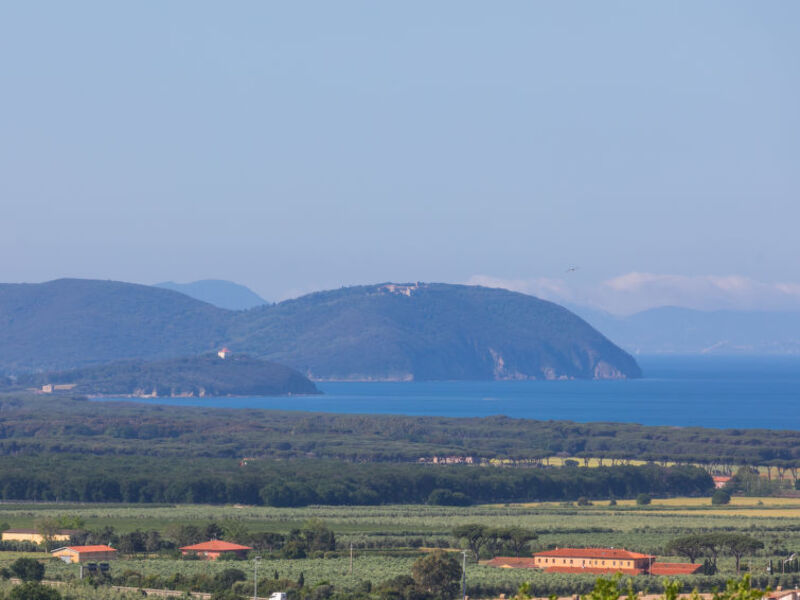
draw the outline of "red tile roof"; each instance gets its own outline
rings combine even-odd
[[[601,567],[580,567],[558,566],[544,568],[545,572],[558,573],[572,573],[597,574],[622,573],[628,575],[639,575],[645,572],[643,569],[637,569],[617,568],[609,567],[605,568]]]
[[[107,545],[86,545],[82,546],[68,546],[57,550],[66,549],[82,553],[105,552],[117,552],[117,550]]]
[[[699,572],[703,566],[702,564],[681,563],[673,563],[655,562],[651,565],[650,574],[655,575],[674,575],[693,574]]]
[[[495,557],[484,564],[488,566],[506,568],[536,568],[535,562],[533,558],[525,557]]]
[[[656,557],[651,555],[628,551],[623,549],[603,548],[558,548],[556,549],[535,553],[534,556],[547,557],[586,558],[597,559],[626,559],[630,560],[641,559],[651,559]]]
[[[212,540],[207,542],[181,547],[180,550],[187,551],[203,551],[220,552],[233,551],[252,550],[252,547],[245,546],[218,540]]]
[[[796,597],[798,593],[800,593],[799,589],[788,589],[784,590],[776,591],[764,596],[764,600],[778,600]]]

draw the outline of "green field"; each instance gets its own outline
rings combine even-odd
[[[764,542],[764,549],[742,561],[758,581],[775,584],[775,578],[767,580],[766,565],[771,558],[776,565],[787,555],[800,549],[800,501],[771,498],[736,500],[730,506],[712,507],[707,499],[675,498],[643,507],[621,502],[616,508],[605,502],[586,507],[564,506],[552,503],[516,505],[486,505],[461,508],[411,505],[368,507],[324,507],[284,508],[189,505],[172,506],[68,505],[0,505],[0,521],[13,527],[32,527],[40,518],[74,514],[84,519],[89,530],[112,526],[118,534],[134,530],[166,530],[170,525],[239,522],[249,531],[270,531],[284,533],[312,518],[322,519],[336,534],[337,550],[322,557],[291,560],[264,558],[260,568],[265,578],[273,578],[276,570],[281,578],[296,580],[302,572],[308,586],[327,581],[339,589],[350,589],[367,579],[375,584],[398,575],[408,574],[414,561],[429,547],[444,546],[456,551],[457,543],[449,533],[456,524],[479,523],[496,527],[520,526],[535,530],[540,536],[531,544],[530,552],[551,547],[580,546],[624,547],[631,550],[653,553],[666,560],[685,562],[682,557],[664,557],[663,549],[668,540],[690,533],[709,531],[739,531]],[[523,581],[530,581],[540,593],[586,591],[595,579],[590,576],[554,574],[492,568],[471,562],[468,566],[468,581],[475,597],[487,592],[512,591]],[[128,572],[131,583],[151,575],[165,578],[177,572],[187,575],[219,572],[229,567],[250,571],[251,563],[230,560],[211,563],[163,558],[127,557],[112,564],[115,575]],[[720,556],[720,574],[713,577],[695,576],[687,578],[686,586],[708,589],[734,575],[733,558]],[[77,567],[50,560],[47,565],[47,577],[68,579],[77,575]],[[653,589],[659,587],[654,578],[638,578],[637,585]],[[348,550],[351,542],[355,549],[354,571],[350,576]],[[783,585],[794,585],[800,581],[798,574],[785,575]],[[0,552],[0,565],[7,565],[17,554]]]

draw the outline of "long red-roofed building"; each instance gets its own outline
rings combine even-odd
[[[577,569],[587,573],[586,569],[599,569],[603,572],[622,572],[628,574],[639,574],[648,572],[651,564],[655,561],[656,557],[652,555],[611,548],[559,548],[551,550],[534,553],[535,566],[547,571],[562,572],[571,572],[563,569]]]
[[[496,557],[484,563],[488,566],[503,568],[535,568],[550,572],[560,573],[605,574],[622,573],[628,575],[677,575],[694,574],[701,571],[703,565],[686,563],[658,563],[653,555],[612,548],[559,548],[536,553],[531,557]]]
[[[194,554],[201,556],[207,559],[216,559],[225,554],[235,554],[241,557],[245,556],[247,552],[253,549],[252,547],[227,542],[220,540],[212,540],[207,542],[181,547],[180,550],[184,556]]]

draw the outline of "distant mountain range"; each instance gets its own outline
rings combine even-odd
[[[316,293],[292,300],[242,311],[224,310],[171,290],[112,281],[64,279],[40,284],[0,284],[0,370],[8,373],[61,370],[128,359],[156,360],[209,352],[226,345],[234,351],[286,365],[317,379],[370,380],[540,379],[638,377],[641,373],[634,359],[577,316],[555,304],[506,290],[443,284],[379,284]]]
[[[783,355],[800,354],[800,312],[733,311],[703,311],[673,307],[660,307],[623,317],[578,306],[570,306],[571,310],[583,318],[629,352],[636,354],[717,354],[721,355],[744,354],[766,354]]]
[[[253,395],[264,396],[294,394],[315,394],[319,392],[314,384],[298,372],[287,367],[241,355],[221,357],[215,353],[201,356],[152,361],[136,360],[124,361],[60,372],[25,374],[13,380],[0,378],[0,389],[24,389],[33,387],[51,392],[65,391],[74,394],[129,396],[244,396]]]
[[[211,279],[207,279],[187,283],[163,282],[154,285],[158,287],[173,290],[218,307],[230,310],[244,310],[267,304],[267,301],[247,287],[230,281]]]

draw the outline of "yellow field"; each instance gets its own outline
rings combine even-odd
[[[758,516],[791,517],[800,517],[800,498],[760,497],[732,497],[730,504],[721,506],[712,506],[710,498],[706,497],[677,497],[662,499],[655,498],[645,509],[651,510],[663,508],[665,512],[677,514],[716,514]],[[534,507],[557,507],[561,504],[557,502],[515,504],[515,506]],[[629,507],[636,506],[635,500],[631,499],[617,500],[617,507]],[[593,501],[593,507],[609,507],[609,500]],[[708,507],[707,511],[698,509],[701,507]],[[679,510],[690,508],[695,510]]]
[[[602,466],[611,466],[611,459],[589,458],[587,466],[583,458],[569,457],[550,457],[544,463],[551,466],[563,466],[565,461],[570,460],[577,461],[580,467],[588,466],[590,468]],[[647,461],[635,460],[628,460],[627,464],[637,466],[647,464]],[[763,478],[766,477],[769,467],[762,466],[757,467]],[[784,480],[793,481],[791,472],[787,471],[784,474]],[[773,467],[771,471],[773,478],[777,479],[778,474],[777,469]],[[667,461],[665,466],[672,466],[677,463]],[[701,467],[704,465],[696,465]]]
[[[800,498],[753,497],[732,497],[730,502],[727,506],[713,507],[717,509],[729,510],[730,506],[769,508],[770,507],[778,507],[795,506],[800,508]],[[653,499],[650,506],[654,507],[658,506],[679,507],[711,506],[710,498],[694,497],[690,498],[686,497],[676,497],[678,498],[657,499]],[[635,500],[618,500],[618,506],[630,506],[635,505]],[[601,502],[600,504],[608,504],[608,502]]]
[[[732,516],[755,517],[770,517],[793,518],[800,518],[800,507],[792,509],[764,509],[760,507],[759,508],[745,509],[721,510],[717,509],[701,510],[672,510],[668,511],[670,515],[716,516]]]

